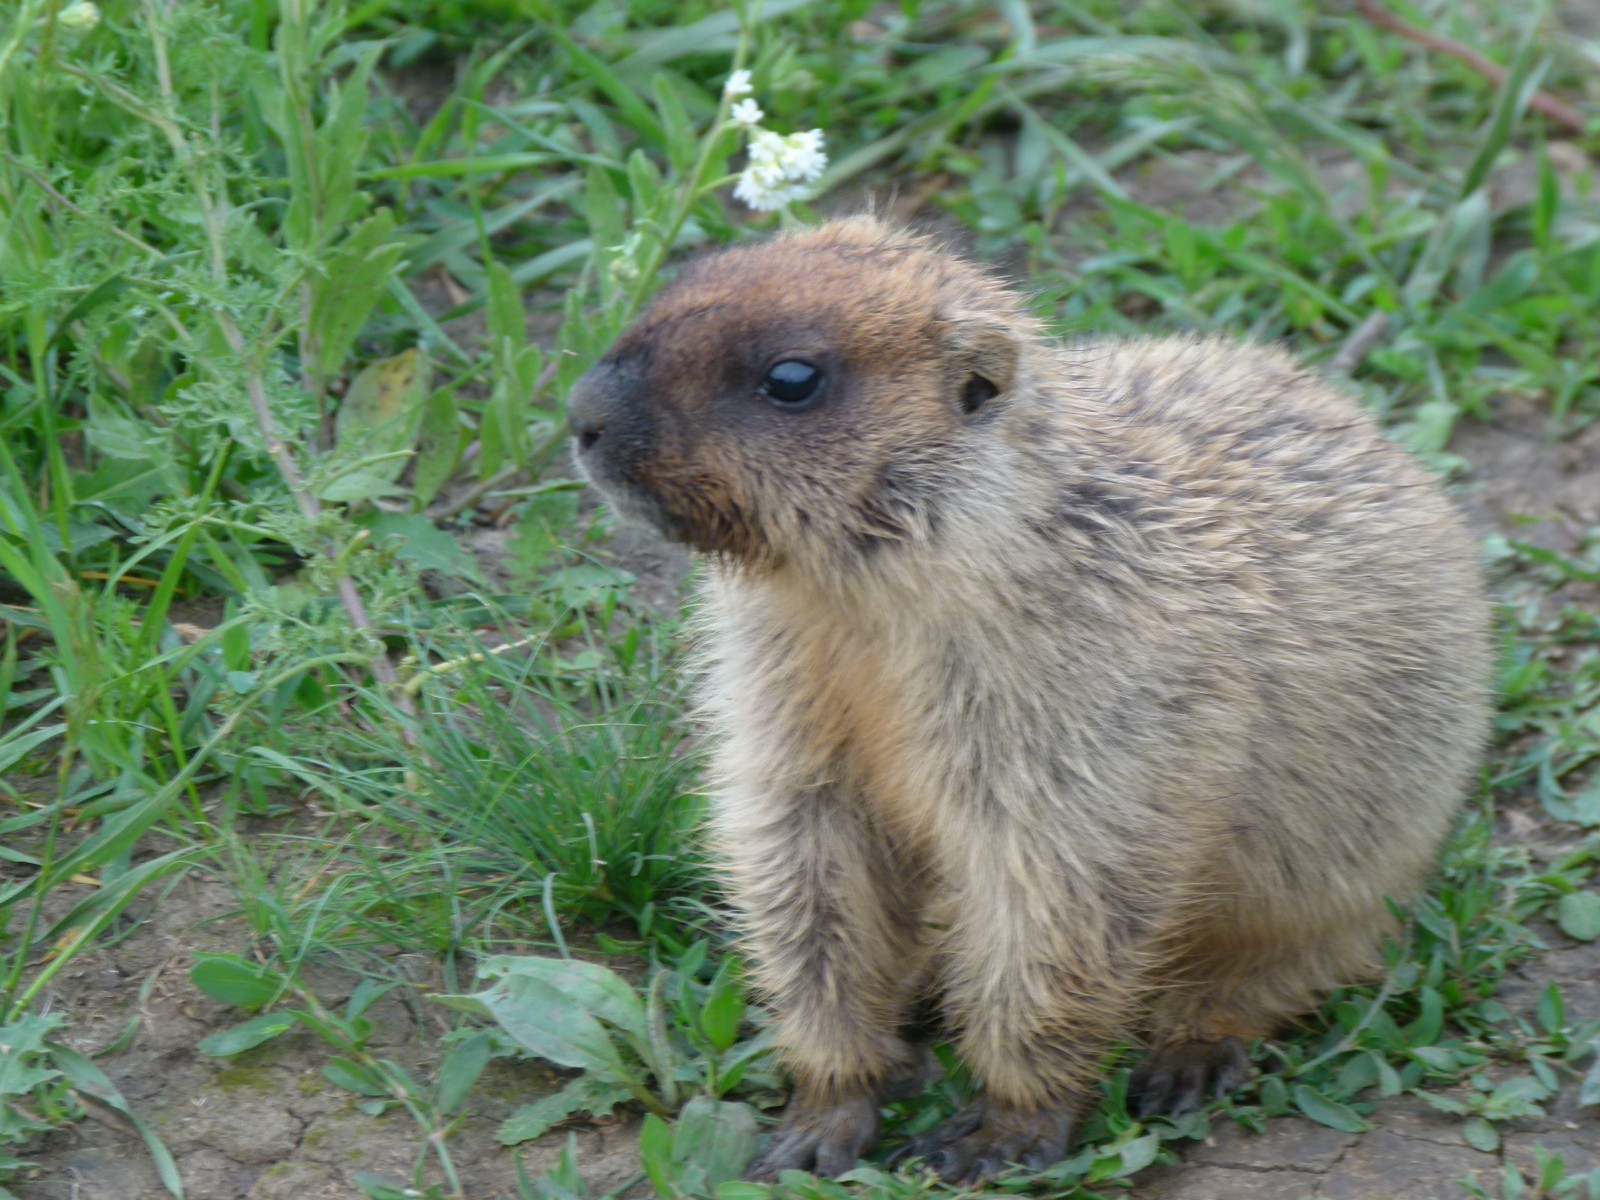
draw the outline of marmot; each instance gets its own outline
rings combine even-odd
[[[968,1181],[1056,1162],[1116,1038],[1142,1033],[1150,1047],[1130,1086],[1140,1113],[1181,1111],[1244,1081],[1247,1044],[1312,1009],[1327,990],[1373,973],[1395,900],[1416,896],[1475,773],[1488,722],[1491,648],[1475,543],[1439,487],[1359,406],[1276,351],[1209,338],[1051,343],[1015,291],[928,241],[860,216],[710,256],[690,266],[572,390],[569,413],[581,468],[619,511],[705,553],[706,708],[714,736],[713,825],[755,971],[796,1086],[785,1123],[751,1171],[757,1179],[790,1167],[838,1175],[879,1139],[881,1101],[921,1086],[926,1053],[906,1039],[907,1012],[929,992],[953,1015],[957,1050],[983,1084],[980,1100],[910,1147],[946,1178]]]

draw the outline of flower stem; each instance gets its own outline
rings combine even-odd
[[[697,160],[691,172],[678,188],[677,200],[660,240],[650,247],[647,258],[621,311],[619,325],[626,325],[635,317],[645,301],[653,292],[656,278],[696,203],[706,194],[723,185],[727,177],[722,177],[708,184],[704,178],[716,146],[722,139],[727,127],[731,99],[724,91],[709,131],[702,142]],[[748,28],[741,22],[739,39],[733,59],[732,71],[741,70],[748,56],[749,46]]]

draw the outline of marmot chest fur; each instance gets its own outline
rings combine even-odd
[[[1386,899],[1415,895],[1474,773],[1487,720],[1490,655],[1475,546],[1438,486],[1353,403],[1275,352],[1212,339],[1050,344],[1013,294],[971,264],[864,217],[710,257],[690,269],[576,386],[569,409],[581,467],[619,510],[707,553],[705,711],[714,734],[714,826],[729,886],[797,1090],[784,1126],[753,1170],[846,1171],[877,1140],[882,1099],[920,1085],[926,1055],[904,1035],[911,1005],[936,993],[984,1090],[981,1101],[911,1147],[945,1176],[969,1180],[1057,1160],[1110,1042],[1135,1029],[1151,1043],[1132,1085],[1144,1112],[1182,1110],[1243,1080],[1246,1045],[1307,1011],[1329,989],[1371,973],[1390,920]]]

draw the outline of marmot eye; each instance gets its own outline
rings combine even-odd
[[[823,377],[822,372],[810,363],[796,359],[782,361],[771,367],[759,387],[759,391],[773,402],[782,406],[800,406],[812,400],[820,387]]]

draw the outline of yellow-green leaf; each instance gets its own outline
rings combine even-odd
[[[424,404],[429,394],[430,365],[422,352],[414,347],[398,355],[370,363],[355,377],[336,415],[335,426],[337,449],[362,456],[391,454],[414,449],[422,421]],[[404,469],[408,459],[400,457],[364,466],[364,470],[388,483],[394,481]]]

